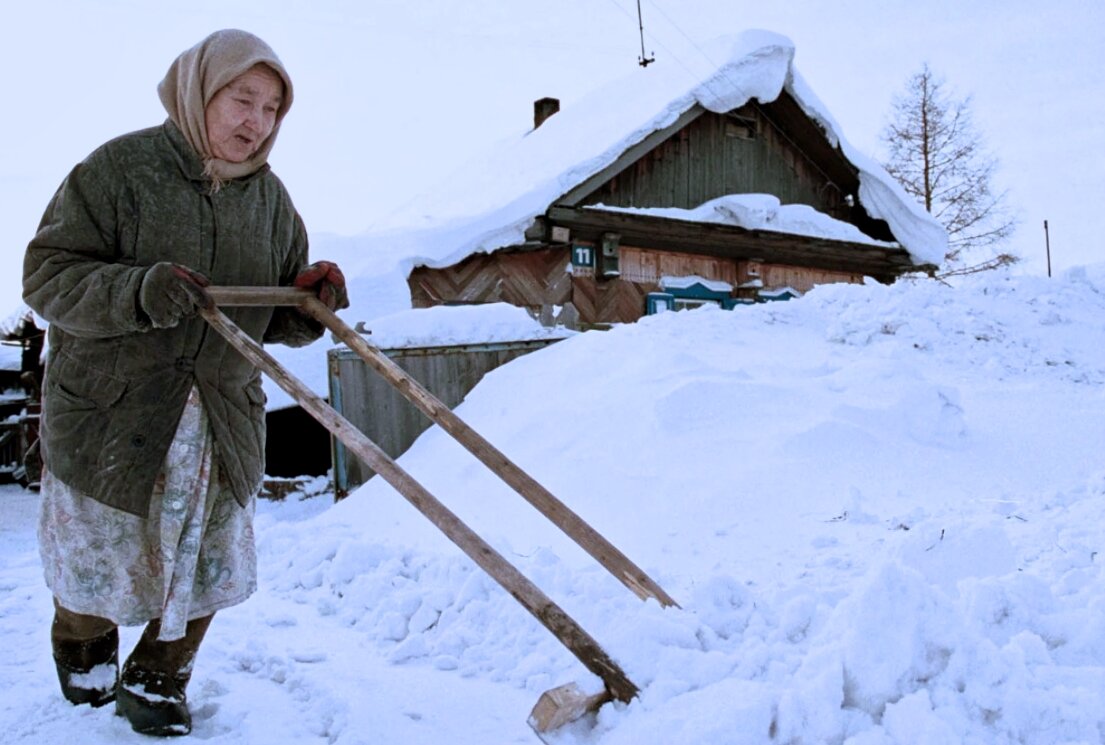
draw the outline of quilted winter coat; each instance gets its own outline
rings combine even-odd
[[[148,514],[150,496],[192,386],[197,387],[210,418],[221,475],[243,506],[258,488],[264,471],[265,403],[259,372],[196,315],[171,328],[154,328],[137,301],[139,288],[151,265],[168,260],[204,273],[214,285],[288,286],[307,262],[307,234],[284,186],[266,165],[247,177],[228,181],[213,194],[201,161],[172,120],[163,125],[122,136],[103,145],[72,170],[54,196],[24,257],[24,300],[50,324],[41,434],[45,465],[58,479],[103,503],[140,516]],[[322,336],[322,327],[294,309],[227,308],[225,312],[253,339],[301,346]]]

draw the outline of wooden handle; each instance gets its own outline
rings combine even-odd
[[[369,344],[308,290],[277,288],[224,287],[207,289],[216,303],[227,305],[297,305],[329,329],[372,368],[429,418],[440,426],[486,466],[574,541],[636,595],[642,599],[655,598],[663,607],[678,606],[677,602],[653,579],[588,523],[460,418],[447,406],[379,349]]]
[[[401,467],[373,442],[288,371],[216,307],[199,310],[209,324],[245,357],[287,392],[309,413],[405,498],[521,604],[593,673],[602,679],[613,696],[626,703],[640,692],[617,664],[582,627]]]
[[[311,290],[292,287],[209,287],[205,289],[207,293],[217,305],[230,306],[300,306],[306,299],[314,297]]]

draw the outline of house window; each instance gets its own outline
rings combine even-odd
[[[689,298],[675,297],[673,303],[673,310],[686,310],[698,308],[705,305],[721,306],[721,302],[717,300],[697,298]]]
[[[756,138],[758,131],[758,124],[755,118],[743,116],[736,114],[730,114],[726,116],[725,127],[725,136],[733,138],[751,140]]]
[[[725,282],[704,279],[696,276],[684,277],[663,276],[660,281],[660,291],[649,293],[646,297],[646,314],[650,315],[669,310],[685,310],[697,308],[706,305],[725,307],[725,302],[731,298],[732,286]]]

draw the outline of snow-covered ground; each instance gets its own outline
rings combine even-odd
[[[637,600],[438,429],[430,429],[399,462],[489,540],[597,638],[643,691],[637,701],[605,707],[587,729],[563,733],[560,742],[581,744],[698,743],[1101,743],[1105,733],[1105,265],[1050,279],[989,274],[953,288],[930,281],[819,288],[799,300],[744,308],[663,314],[605,332],[577,334],[492,372],[468,397],[457,412],[640,564],[683,605],[675,610]],[[524,720],[541,692],[562,682],[595,680],[547,632],[387,486],[374,480],[337,506],[323,496],[258,507],[262,590],[244,605],[220,613],[200,655],[191,690],[196,738],[221,743],[536,743]],[[58,695],[49,653],[50,599],[40,577],[34,537],[36,496],[11,486],[0,491],[0,731],[10,744],[145,742],[109,711],[70,707]]]

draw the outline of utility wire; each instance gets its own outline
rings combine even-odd
[[[701,55],[712,67],[717,68],[718,66],[701,48],[654,0],[649,0],[649,4],[663,16],[673,28],[675,28]]]
[[[695,72],[680,56],[676,54],[661,41],[655,34],[649,33],[648,35],[650,39],[676,61],[687,73],[693,80],[698,81],[703,80],[701,74]],[[616,8],[632,20],[634,15],[627,10],[616,0],[609,0]]]

